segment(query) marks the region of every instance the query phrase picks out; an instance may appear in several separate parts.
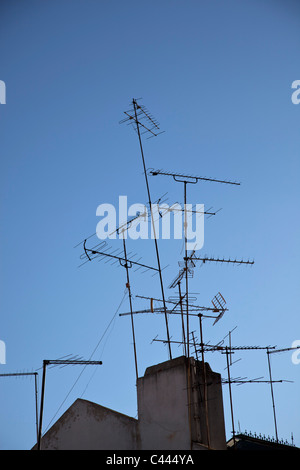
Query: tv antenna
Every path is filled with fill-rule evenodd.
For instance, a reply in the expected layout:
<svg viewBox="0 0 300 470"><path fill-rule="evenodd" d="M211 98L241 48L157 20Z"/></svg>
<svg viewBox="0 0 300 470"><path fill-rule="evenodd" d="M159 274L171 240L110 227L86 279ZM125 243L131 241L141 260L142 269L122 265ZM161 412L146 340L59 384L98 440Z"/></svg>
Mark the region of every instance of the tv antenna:
<svg viewBox="0 0 300 470"><path fill-rule="evenodd" d="M204 265L207 262L212 262L229 263L241 265L241 264L252 265L254 264L254 261L249 261L251 260L245 261L243 259L241 260L237 260L235 259L233 260L229 258L228 259L222 258L224 259L218 258L210 257L204 256L206 257L194 257L194 260L197 261L202 261Z"/></svg>
<svg viewBox="0 0 300 470"><path fill-rule="evenodd" d="M157 175L172 177L174 181L184 184L184 207L186 210L187 204L187 184L196 184L200 181L214 182L218 183L236 185L240 185L240 183L232 181L226 180L222 180L218 179L186 174L180 173L173 173L168 171L158 170L151 170L150 173L153 176L159 176ZM189 339L189 319L188 310L189 306L188 299L188 272L187 239L187 214L185 209L184 215L184 219L185 247L185 254L184 258L186 266L185 267L185 279L186 313L186 324L187 336ZM187 354L189 357L189 341L187 341Z"/></svg>
<svg viewBox="0 0 300 470"><path fill-rule="evenodd" d="M288 380L274 380L272 377L270 361L270 354L293 350L298 348L292 348L278 349L274 346L231 346L231 336L229 336L230 346L214 345L205 345L205 350L213 352L214 351L218 351L226 355L227 367L226 367L228 376L227 380L223 381L223 383L228 383L229 390L230 404L231 417L232 425L232 432L234 441L235 443L235 433L233 411L232 393L231 386L234 382L238 385L242 385L248 383L270 384L272 401L274 421L276 440L278 443L278 436L276 416L273 387L273 384L276 383L291 382ZM268 358L269 378L268 380L263 380L263 377L253 379L249 379L246 377L240 378L240 377L233 379L230 374L230 366L232 365L231 358L231 354L237 351L241 351L243 350L265 350Z"/></svg>
<svg viewBox="0 0 300 470"><path fill-rule="evenodd" d="M222 354L226 355L226 361L227 379L222 379L222 384L228 384L232 430L233 438L235 443L235 433L234 414L232 392L232 384L242 385L247 384L270 384L271 389L275 428L276 440L278 443L278 436L274 401L273 384L276 383L291 382L288 380L274 380L272 377L269 356L271 354L299 349L300 347L296 347L281 349L276 349L276 346L258 346L254 345L236 346L232 346L231 341L231 334L235 328L229 332L228 336L229 338L229 346L224 345L224 339L216 344L203 343L203 338L202 321L203 314L198 314L200 323L200 341L197 345L193 334L193 341L189 340L190 346L194 346L195 352L195 356L198 357L198 353L201 353L202 359L202 363L205 366L204 352L219 352ZM233 378L231 375L230 369L234 362L232 362L232 355L237 351L256 351L259 350L263 350L267 352L269 369L269 379L264 379L263 377L259 377L250 379L246 377L241 377ZM203 367L204 401L207 399L207 381L205 367ZM167 343L167 340L155 337L152 341L157 342ZM172 345L173 344L181 345L183 341L171 340Z"/></svg>
<svg viewBox="0 0 300 470"><path fill-rule="evenodd" d="M38 373L36 372L18 372L14 373L6 373L0 374L0 377L17 377L34 376L35 390L35 407L36 425L36 429L37 439L38 437L38 396L37 381Z"/></svg>
<svg viewBox="0 0 300 470"><path fill-rule="evenodd" d="M128 292L131 321L131 325L133 341L134 356L136 377L138 380L138 369L136 345L135 331L134 327L132 299L132 295L129 274L129 269L134 267L136 271L142 268L144 273L149 270L154 271L156 275L160 269L147 265L140 262L141 257L137 261L133 258L137 255L129 257L127 253L126 240L126 232L133 222L141 216L139 215L124 223L120 228L119 226L116 230L123 242L123 254L119 250L109 251L103 247L103 242L91 248L86 247L87 238L83 243L84 254L82 256L90 261L100 256L101 258L106 257L111 260L114 264L119 262L119 265L125 268L126 272L126 288Z"/></svg>
<svg viewBox="0 0 300 470"><path fill-rule="evenodd" d="M300 346L296 347L291 347L280 349L271 349L273 350L267 349L268 371L269 369L269 379L271 394L273 412L274 424L276 440L277 443L278 441L278 431L277 426L276 413L274 395L273 385L274 381L272 379L272 375L270 358L270 354L280 353L300 349Z"/></svg>
<svg viewBox="0 0 300 470"><path fill-rule="evenodd" d="M103 248L97 249L97 247L89 248L86 247L86 240L84 240L83 247L84 251L84 255L80 255L87 261L91 261L96 258L101 257L101 259L104 257L110 258L114 265L118 261L121 266L126 267L128 264L130 268L134 266L138 268L136 270L144 268L144 272L150 270L158 272L158 269L152 266L147 265L142 263L140 263L140 259L137 261L134 260L133 257L129 258L122 256L120 250L114 250L112 253L107 250L101 249Z"/></svg>
<svg viewBox="0 0 300 470"><path fill-rule="evenodd" d="M138 135L140 149L145 180L148 198L148 203L151 209L152 206L152 203L148 178L141 135L150 133L150 137L156 136L162 132L157 121L144 106L139 104L137 99L132 99L132 106L130 110L124 112L126 116L126 118L119 122L130 124L132 123ZM156 238L155 223L152 209L151 212L151 217L157 263L159 275L161 291L163 302L166 330L167 338L170 338L169 331L167 312L161 266L157 240ZM169 343L168 347L169 351L169 358L172 359L171 347Z"/></svg>
<svg viewBox="0 0 300 470"><path fill-rule="evenodd" d="M59 366L76 365L102 365L102 361L97 361L70 359L69 360L65 359L58 359L54 360L43 360L43 368L42 387L41 398L40 409L39 428L38 432L37 449L41 450L42 425L43 420L44 398L45 388L46 370L47 366L56 366L61 365Z"/></svg>

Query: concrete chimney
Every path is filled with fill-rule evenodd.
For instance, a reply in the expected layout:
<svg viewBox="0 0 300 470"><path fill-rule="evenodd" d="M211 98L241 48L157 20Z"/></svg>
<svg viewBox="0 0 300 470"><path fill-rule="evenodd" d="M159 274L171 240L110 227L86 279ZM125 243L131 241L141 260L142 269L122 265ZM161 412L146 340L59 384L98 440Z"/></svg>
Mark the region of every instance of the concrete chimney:
<svg viewBox="0 0 300 470"><path fill-rule="evenodd" d="M211 370L209 364L205 363L205 370L202 362L183 356L147 368L143 377L139 378L137 382L138 413L140 444L142 449L197 450L207 449L226 450L226 441L222 392L221 376Z"/></svg>

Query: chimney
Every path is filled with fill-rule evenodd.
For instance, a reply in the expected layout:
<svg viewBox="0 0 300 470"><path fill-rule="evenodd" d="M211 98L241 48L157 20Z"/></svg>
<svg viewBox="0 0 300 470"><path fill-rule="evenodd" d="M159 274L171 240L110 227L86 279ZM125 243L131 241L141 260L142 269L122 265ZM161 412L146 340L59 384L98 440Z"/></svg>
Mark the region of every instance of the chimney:
<svg viewBox="0 0 300 470"><path fill-rule="evenodd" d="M182 356L147 368L143 377L138 378L137 385L138 413L140 443L142 449L195 450L209 449L216 450L226 450L226 442L221 379L220 374L213 372L208 363L203 369L203 363L194 359Z"/></svg>

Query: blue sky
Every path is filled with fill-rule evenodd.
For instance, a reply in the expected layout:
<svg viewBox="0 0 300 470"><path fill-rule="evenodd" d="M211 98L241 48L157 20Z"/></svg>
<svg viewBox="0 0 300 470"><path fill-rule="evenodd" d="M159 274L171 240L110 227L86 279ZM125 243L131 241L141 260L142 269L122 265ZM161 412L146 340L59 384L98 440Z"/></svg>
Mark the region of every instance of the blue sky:
<svg viewBox="0 0 300 470"><path fill-rule="evenodd" d="M117 314L129 310L124 270L102 263L91 263L79 269L81 249L74 246L97 229L96 207L104 202L117 205L119 195L127 195L129 204L148 202L137 137L132 129L119 123L132 98L143 98L142 103L152 112L166 132L156 138L143 141L147 167L241 181L241 186L234 187L202 182L188 187L188 201L223 210L205 221L205 241L201 254L256 260L254 266L197 265L191 285L201 305L208 305L219 290L226 299L229 310L217 326L205 321L204 337L212 343L219 341L234 327L233 342L238 345L274 345L284 349L300 338L298 298L299 286L299 106L291 103L292 81L300 79L299 62L300 5L293 0L163 1L26 1L1 1L0 12L1 79L6 83L6 104L0 106L1 190L1 312L0 339L6 343L6 364L0 366L3 373L40 370L43 359L54 359L70 354L89 358L96 347L94 358L104 362L98 369L74 367L50 369L47 376L44 421L46 430L79 396L136 417L136 392L130 320ZM29 449L35 442L34 385L32 379L3 379L0 388L1 429L0 449ZM294 365L288 352L272 356L273 379L287 379L294 383L274 384L279 438L290 440L293 431L295 445L300 446L299 421L300 365ZM234 386L233 395L236 428L272 436L274 432L271 397L268 384ZM165 338L164 319L145 316L135 318L140 376L147 366L168 359L167 349L159 343L150 344L155 335ZM269 378L265 352L256 352L237 354L238 363L232 366L232 376ZM159 244L166 288L178 272L178 262L182 257L182 244L160 240ZM153 200L167 192L170 203L183 200L183 187L170 179L151 177L150 184ZM159 281L147 273L142 276L132 273L133 295L160 296ZM128 247L142 256L145 262L155 262L153 241L128 242ZM206 358L215 371L225 374L225 357L213 354ZM228 391L223 387L227 438L231 431ZM170 324L172 339L180 338L180 324L172 317ZM149 307L142 300L134 297L135 308ZM116 248L122 247L120 239L111 243ZM197 322L190 327L199 335ZM183 352L176 347L173 352L175 357Z"/></svg>

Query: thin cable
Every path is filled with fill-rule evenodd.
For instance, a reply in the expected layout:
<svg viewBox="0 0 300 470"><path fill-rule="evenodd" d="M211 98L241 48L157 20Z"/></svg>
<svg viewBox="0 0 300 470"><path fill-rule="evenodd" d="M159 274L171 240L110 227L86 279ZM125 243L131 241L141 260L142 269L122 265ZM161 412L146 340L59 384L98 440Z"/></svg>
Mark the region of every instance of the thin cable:
<svg viewBox="0 0 300 470"><path fill-rule="evenodd" d="M84 389L80 397L81 398L83 397L86 391L92 380L98 371L98 368L94 368L93 372ZM112 329L111 330L108 334L104 343L101 350L100 355L102 358L104 350L110 335L111 334L114 327L114 325L112 325ZM112 320L115 324L116 316L116 314Z"/></svg>
<svg viewBox="0 0 300 470"><path fill-rule="evenodd" d="M51 420L48 425L44 433L48 430L51 424L57 415L76 385L82 375L84 371L87 366L87 363L82 369L79 375L72 386L68 393ZM90 361L100 344L111 324L115 318L121 306L124 301L127 294L127 291L125 291L124 295L117 309L109 323L101 337L93 351L89 358Z"/></svg>

